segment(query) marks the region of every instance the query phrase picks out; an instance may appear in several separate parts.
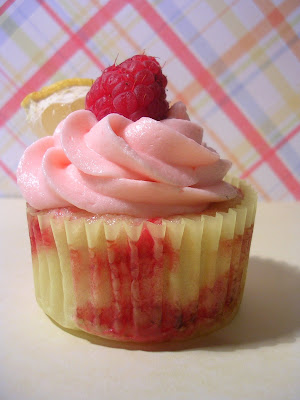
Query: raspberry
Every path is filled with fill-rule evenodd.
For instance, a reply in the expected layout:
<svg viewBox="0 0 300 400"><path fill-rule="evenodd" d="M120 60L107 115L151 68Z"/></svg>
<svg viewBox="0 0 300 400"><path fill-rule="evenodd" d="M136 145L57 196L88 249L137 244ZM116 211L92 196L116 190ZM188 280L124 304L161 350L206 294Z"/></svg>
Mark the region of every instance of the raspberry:
<svg viewBox="0 0 300 400"><path fill-rule="evenodd" d="M131 58L126 60L119 65L113 65L105 69L100 77L96 79L86 97L86 104L85 108L93 112L99 121L109 113L118 113L134 121L142 117L149 117L158 120L166 118L170 106L166 100L166 93L167 77L163 75L161 67L154 57L143 55L136 55Z"/></svg>

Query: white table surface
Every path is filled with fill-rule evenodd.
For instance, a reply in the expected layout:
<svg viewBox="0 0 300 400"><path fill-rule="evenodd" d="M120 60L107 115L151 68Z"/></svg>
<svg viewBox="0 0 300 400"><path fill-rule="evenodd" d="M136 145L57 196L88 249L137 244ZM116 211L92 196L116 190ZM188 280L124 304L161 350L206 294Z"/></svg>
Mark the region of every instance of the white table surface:
<svg viewBox="0 0 300 400"><path fill-rule="evenodd" d="M34 297L29 242L26 225L24 200L19 199L0 199L0 347L0 399L44 400L51 399L147 399L205 399L258 399L287 400L300 399L300 240L300 203L259 203L245 293L239 314L229 326L218 332L189 344L186 348L171 345L166 349L159 345L140 349L134 346L124 349L84 334L71 333L58 327L39 309Z"/></svg>

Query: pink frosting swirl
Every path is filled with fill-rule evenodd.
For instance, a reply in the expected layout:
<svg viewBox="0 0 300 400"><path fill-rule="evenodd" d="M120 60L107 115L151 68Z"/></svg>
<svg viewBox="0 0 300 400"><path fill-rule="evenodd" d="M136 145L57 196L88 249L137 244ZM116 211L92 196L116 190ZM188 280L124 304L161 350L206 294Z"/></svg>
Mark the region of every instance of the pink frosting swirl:
<svg viewBox="0 0 300 400"><path fill-rule="evenodd" d="M31 206L39 210L71 206L97 214L124 214L139 217L152 217L201 212L212 202L219 202L235 197L237 192L235 188L223 181L224 177L231 165L229 161L221 159L217 152L202 143L202 129L190 121L181 104L176 104L171 110L168 119L159 122L145 117L133 122L118 114L111 114L99 121L90 111L85 110L75 111L59 124L53 136L40 139L27 148L20 162L17 173L18 183L24 197Z"/></svg>

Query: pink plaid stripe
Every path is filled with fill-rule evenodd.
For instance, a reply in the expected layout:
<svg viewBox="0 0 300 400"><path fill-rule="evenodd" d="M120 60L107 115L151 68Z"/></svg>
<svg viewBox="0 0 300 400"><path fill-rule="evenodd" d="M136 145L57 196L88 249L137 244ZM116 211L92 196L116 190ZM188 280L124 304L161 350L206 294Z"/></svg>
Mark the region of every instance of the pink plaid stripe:
<svg viewBox="0 0 300 400"><path fill-rule="evenodd" d="M0 6L0 16L13 4L15 0L6 0L4 4Z"/></svg>
<svg viewBox="0 0 300 400"><path fill-rule="evenodd" d="M273 170L296 198L300 199L300 184L279 158L274 151L270 157L265 157L266 154L270 154L270 147L260 134L234 103L228 96L209 72L196 58L169 26L163 21L158 13L144 1L133 0L133 3L147 22L155 29L161 40L165 41L168 45L193 74L197 80L201 83L202 87L208 91L217 104L221 105L223 110L247 139L261 155L264 161L268 163ZM161 29L162 25L165 28Z"/></svg>
<svg viewBox="0 0 300 400"><path fill-rule="evenodd" d="M120 54L120 60L146 49L165 60L165 70L169 77L169 88L175 98L185 100L193 117L202 121L214 143L232 160L242 176L249 178L263 198L300 199L299 164L297 160L300 154L295 140L299 134L299 109L295 104L299 96L296 69L299 65L300 53L300 43L297 31L297 20L300 10L298 1L286 0L280 2L240 0L214 2L194 0L182 4L172 0L163 0L156 4L149 1L135 0L122 2L110 0L100 7L91 0L83 5L77 1L71 6L68 0L53 3L39 0L34 5L30 2L31 12L27 13L21 0L5 2L0 8L4 23L0 27L0 40L11 42L13 48L19 48L23 51L22 38L17 32L23 32L27 42L39 49L40 43L59 43L54 53L45 47L45 61L39 67L30 60L16 63L3 57L0 70L3 97L0 115L0 126L4 133L0 138L1 169L4 175L0 180L0 193L15 192L15 169L22 150L34 139L25 126L24 119L19 112L19 105L24 96L53 80L58 71L72 70L72 63L82 63L83 77L94 77ZM36 36L29 37L29 27L40 29L41 40ZM227 127L230 143L221 135L223 121ZM54 30L44 30L43 23L46 19L52 23ZM22 80L22 68L27 70L33 66L33 71ZM273 99L273 109L260 99L266 95L267 100ZM54 39L55 28L61 40ZM36 11L43 17L36 19ZM219 44L220 40L224 42L224 49ZM213 39L217 31L219 40ZM98 53L108 55L100 58ZM62 76L69 77L68 71Z"/></svg>

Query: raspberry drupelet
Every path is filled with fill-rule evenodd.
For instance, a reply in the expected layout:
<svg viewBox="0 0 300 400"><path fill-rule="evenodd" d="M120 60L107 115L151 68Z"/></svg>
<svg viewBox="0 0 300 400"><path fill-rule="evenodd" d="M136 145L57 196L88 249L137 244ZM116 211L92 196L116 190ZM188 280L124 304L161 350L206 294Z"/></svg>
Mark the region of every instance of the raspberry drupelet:
<svg viewBox="0 0 300 400"><path fill-rule="evenodd" d="M166 118L169 108L169 104L166 100L166 92L167 78L162 72L162 68L154 57L143 55L136 55L118 65L113 65L105 69L100 77L96 79L86 97L86 104L85 108L93 112L99 121L110 113L118 113L134 121L142 117L149 117L156 120L161 120Z"/></svg>

